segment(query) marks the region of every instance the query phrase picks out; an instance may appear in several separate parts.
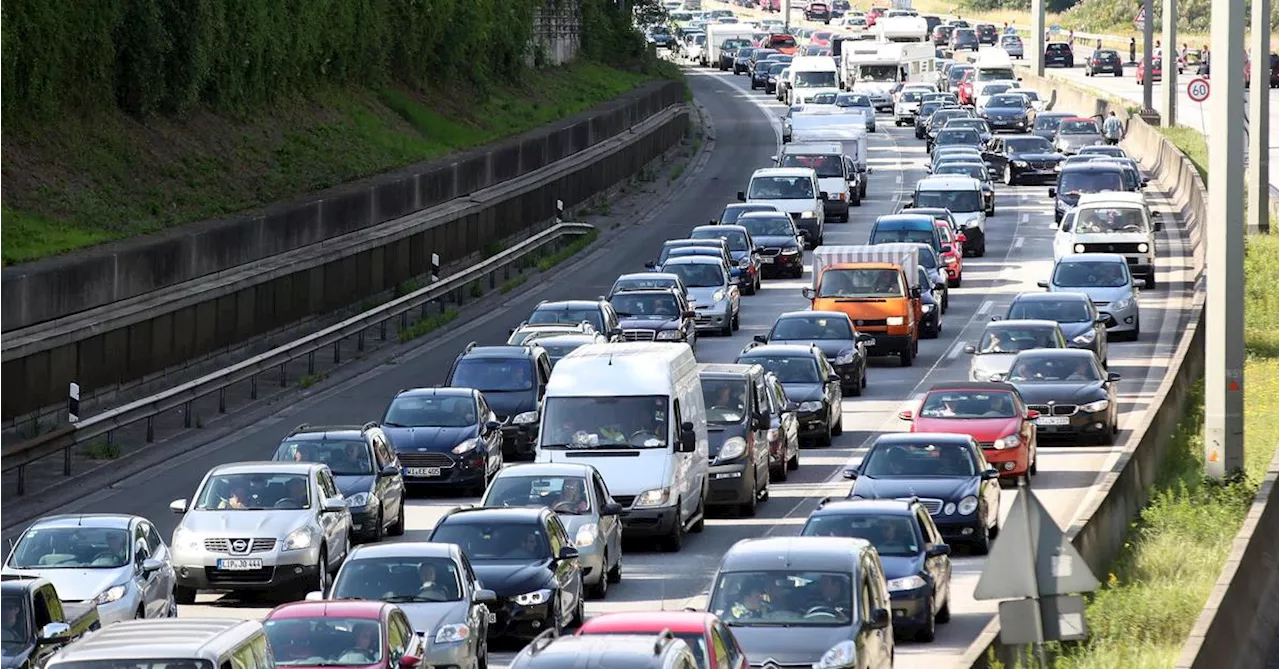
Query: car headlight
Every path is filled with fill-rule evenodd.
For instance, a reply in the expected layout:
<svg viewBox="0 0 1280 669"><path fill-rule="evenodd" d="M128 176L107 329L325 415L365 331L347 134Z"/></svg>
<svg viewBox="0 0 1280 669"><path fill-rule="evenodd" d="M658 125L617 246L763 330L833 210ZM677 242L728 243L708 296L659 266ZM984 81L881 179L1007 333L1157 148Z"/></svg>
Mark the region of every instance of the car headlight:
<svg viewBox="0 0 1280 669"><path fill-rule="evenodd" d="M890 592L897 592L913 590L924 587L926 583L923 578L917 575L913 575L907 577L892 579L887 582L887 587Z"/></svg>
<svg viewBox="0 0 1280 669"><path fill-rule="evenodd" d="M944 505L942 512L945 515L951 515L955 513L956 509L956 504L953 502L949 502Z"/></svg>
<svg viewBox="0 0 1280 669"><path fill-rule="evenodd" d="M1084 253L1086 247L1082 244L1075 244L1073 247L1073 253Z"/></svg>
<svg viewBox="0 0 1280 669"><path fill-rule="evenodd" d="M851 364L854 360L854 352L851 350L847 350L842 352L836 357L835 362L836 365L844 365Z"/></svg>
<svg viewBox="0 0 1280 669"><path fill-rule="evenodd" d="M1099 400L1080 405L1080 410L1090 413L1106 410L1109 406L1109 400L1106 399Z"/></svg>
<svg viewBox="0 0 1280 669"><path fill-rule="evenodd" d="M745 257L739 261L739 268L749 268L752 263L750 257Z"/></svg>
<svg viewBox="0 0 1280 669"><path fill-rule="evenodd" d="M799 248L784 248L780 250L780 255L796 255L802 252Z"/></svg>
<svg viewBox="0 0 1280 669"><path fill-rule="evenodd" d="M282 550L286 551L307 549L313 544L313 536L310 528L303 527L292 532L285 538Z"/></svg>
<svg viewBox="0 0 1280 669"><path fill-rule="evenodd" d="M538 590L518 595L514 599L516 604L522 606L533 606L545 603L551 599L552 591L547 588Z"/></svg>
<svg viewBox="0 0 1280 669"><path fill-rule="evenodd" d="M126 586L122 584L109 587L96 596L93 601L95 605L102 605L120 600L126 593Z"/></svg>
<svg viewBox="0 0 1280 669"><path fill-rule="evenodd" d="M440 627L435 636L435 643L440 644L458 642L466 640L470 637L470 628L464 624L448 624Z"/></svg>
<svg viewBox="0 0 1280 669"><path fill-rule="evenodd" d="M1096 338L1096 331L1091 329L1090 329L1075 337L1073 337L1072 342L1077 344L1086 345L1092 343Z"/></svg>
<svg viewBox="0 0 1280 669"><path fill-rule="evenodd" d="M580 527L575 535L575 546L582 548L591 547L595 542L598 535L598 526L594 523L589 523Z"/></svg>
<svg viewBox="0 0 1280 669"><path fill-rule="evenodd" d="M518 413L511 419L511 423L520 425L525 424L532 424L538 422L539 418L539 414L536 410Z"/></svg>
<svg viewBox="0 0 1280 669"><path fill-rule="evenodd" d="M994 448L1001 450L1010 449L1018 447L1020 443L1020 436L1016 434L1011 434L995 440L994 444Z"/></svg>
<svg viewBox="0 0 1280 669"><path fill-rule="evenodd" d="M922 313L929 313L933 311L936 305L930 304L922 304Z"/></svg>
<svg viewBox="0 0 1280 669"><path fill-rule="evenodd" d="M672 341L681 339L683 336L683 332L679 330L662 330L657 333L656 340Z"/></svg>
<svg viewBox="0 0 1280 669"><path fill-rule="evenodd" d="M1055 208L1060 211L1065 211L1069 208L1067 204L1062 200L1058 199L1055 203Z"/></svg>
<svg viewBox="0 0 1280 669"><path fill-rule="evenodd" d="M479 445L479 437L473 437L462 442L453 448L452 451L455 454L463 454L473 450Z"/></svg>
<svg viewBox="0 0 1280 669"><path fill-rule="evenodd" d="M667 505L671 499L670 489L666 487L647 490L638 495L632 504L633 508L646 508L661 507Z"/></svg>
<svg viewBox="0 0 1280 669"><path fill-rule="evenodd" d="M717 460L724 461L736 459L744 454L746 449L746 441L741 437L733 437L726 440L721 447Z"/></svg>
<svg viewBox="0 0 1280 669"><path fill-rule="evenodd" d="M1146 253L1149 249L1149 245L1145 243L1139 243L1137 246L1137 251L1140 253Z"/></svg>
<svg viewBox="0 0 1280 669"><path fill-rule="evenodd" d="M374 499L368 492L359 492L345 499L348 507L349 508L361 508L371 505Z"/></svg>
<svg viewBox="0 0 1280 669"><path fill-rule="evenodd" d="M816 217L815 212L811 211L806 211L801 213L801 219L811 219Z"/></svg>
<svg viewBox="0 0 1280 669"><path fill-rule="evenodd" d="M725 299L726 291L722 290L717 290L713 295L713 302L719 302Z"/></svg>
<svg viewBox="0 0 1280 669"><path fill-rule="evenodd" d="M1113 311L1122 311L1133 305L1133 298L1130 296L1126 296L1112 302L1109 306Z"/></svg>
<svg viewBox="0 0 1280 669"><path fill-rule="evenodd" d="M173 538L173 547L178 550L187 551L199 551L203 548L201 539L195 532L183 527L179 527L174 531Z"/></svg>
<svg viewBox="0 0 1280 669"><path fill-rule="evenodd" d="M957 257L953 256L947 256L943 258L945 263L951 265L958 264L959 261Z"/></svg>
<svg viewBox="0 0 1280 669"><path fill-rule="evenodd" d="M814 665L814 669L841 669L856 665L857 657L856 645L852 640L845 640L834 646L824 653L818 663Z"/></svg>
<svg viewBox="0 0 1280 669"><path fill-rule="evenodd" d="M1014 166L1022 168L1028 167L1028 162L1021 160L1014 160L1012 162Z"/></svg>
<svg viewBox="0 0 1280 669"><path fill-rule="evenodd" d="M970 495L961 499L957 506L958 512L962 515L969 515L974 513L978 506L978 499L974 496Z"/></svg>
<svg viewBox="0 0 1280 669"><path fill-rule="evenodd" d="M823 407L823 401L807 401L799 404L798 410L801 412L813 412L820 411Z"/></svg>
<svg viewBox="0 0 1280 669"><path fill-rule="evenodd" d="M899 316L891 316L886 319L886 324L889 326L901 326L905 324L905 317Z"/></svg>

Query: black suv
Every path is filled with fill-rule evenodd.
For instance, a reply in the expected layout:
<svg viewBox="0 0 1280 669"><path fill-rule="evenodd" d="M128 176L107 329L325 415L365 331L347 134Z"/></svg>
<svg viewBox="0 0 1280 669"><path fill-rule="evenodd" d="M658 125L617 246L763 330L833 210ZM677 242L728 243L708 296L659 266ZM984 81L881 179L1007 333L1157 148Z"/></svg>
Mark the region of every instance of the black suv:
<svg viewBox="0 0 1280 669"><path fill-rule="evenodd" d="M282 440L272 459L276 461L294 461L323 463L329 467L351 513L353 533L357 540L379 541L385 532L393 536L403 535L405 528L404 504L405 488L399 461L384 430L376 423L371 422L360 426L315 426L304 424L297 427Z"/></svg>
<svg viewBox="0 0 1280 669"><path fill-rule="evenodd" d="M843 434L841 380L818 346L766 344L752 343L736 359L736 364L758 364L775 375L783 387L791 408L797 412L800 437L814 439L819 446L830 446L833 436Z"/></svg>
<svg viewBox="0 0 1280 669"><path fill-rule="evenodd" d="M1060 223L1065 213L1077 205L1081 194L1088 194L1109 191L1121 192L1125 190L1125 181L1122 166L1092 161L1078 164L1064 165L1058 173L1055 187L1049 189L1048 194L1055 202L1055 222Z"/></svg>
<svg viewBox="0 0 1280 669"><path fill-rule="evenodd" d="M399 391L386 408L381 424L402 465L402 472L406 483L448 488L463 488L475 494L482 493L490 479L503 465L501 425L481 393L472 388L420 388Z"/></svg>
<svg viewBox="0 0 1280 669"><path fill-rule="evenodd" d="M1074 55L1070 44L1064 43L1050 43L1045 46L1044 63L1045 66L1058 66L1068 68L1074 67Z"/></svg>
<svg viewBox="0 0 1280 669"><path fill-rule="evenodd" d="M691 347L696 344L697 338L693 307L681 293L674 289L645 289L641 290L625 290L613 295L610 301L619 317L623 332L623 341L652 341L688 343Z"/></svg>
<svg viewBox="0 0 1280 669"><path fill-rule="evenodd" d="M994 24L986 23L976 25L975 30L980 44L985 45L996 45L999 39L999 34L997 28Z"/></svg>
<svg viewBox="0 0 1280 669"><path fill-rule="evenodd" d="M564 324L573 325L586 321L611 342L620 341L621 329L618 317L609 303L605 298L601 297L596 300L541 301L523 324L537 325L542 324Z"/></svg>
<svg viewBox="0 0 1280 669"><path fill-rule="evenodd" d="M551 363L548 353L537 344L518 346L478 346L473 342L455 359L445 384L450 387L472 388L481 392L484 400L492 410L501 428L501 448L504 458L515 460L523 459L532 460L537 440L541 406L551 371Z"/></svg>

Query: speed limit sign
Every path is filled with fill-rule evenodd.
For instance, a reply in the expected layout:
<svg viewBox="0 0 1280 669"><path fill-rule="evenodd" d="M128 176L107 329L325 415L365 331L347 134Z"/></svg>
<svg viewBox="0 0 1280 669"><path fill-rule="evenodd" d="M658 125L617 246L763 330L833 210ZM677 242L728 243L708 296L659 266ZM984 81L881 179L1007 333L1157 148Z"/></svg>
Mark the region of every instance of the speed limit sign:
<svg viewBox="0 0 1280 669"><path fill-rule="evenodd" d="M1187 95L1193 101L1199 103L1203 102L1208 99L1210 92L1210 84L1208 80L1203 78L1194 78L1187 84Z"/></svg>

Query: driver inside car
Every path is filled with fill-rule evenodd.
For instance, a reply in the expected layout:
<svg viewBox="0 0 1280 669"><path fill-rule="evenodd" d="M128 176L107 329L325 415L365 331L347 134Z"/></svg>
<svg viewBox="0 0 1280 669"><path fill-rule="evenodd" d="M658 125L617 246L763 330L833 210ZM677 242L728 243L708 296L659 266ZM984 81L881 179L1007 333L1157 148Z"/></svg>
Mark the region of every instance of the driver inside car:
<svg viewBox="0 0 1280 669"><path fill-rule="evenodd" d="M564 481L559 501L552 507L557 510L563 508L573 513L586 513L590 506L585 494L582 480L574 478L569 478Z"/></svg>
<svg viewBox="0 0 1280 669"><path fill-rule="evenodd" d="M805 608L806 617L816 609L834 611L841 616L847 616L850 608L850 597L839 578L832 575L824 575L819 578L817 592L813 593Z"/></svg>

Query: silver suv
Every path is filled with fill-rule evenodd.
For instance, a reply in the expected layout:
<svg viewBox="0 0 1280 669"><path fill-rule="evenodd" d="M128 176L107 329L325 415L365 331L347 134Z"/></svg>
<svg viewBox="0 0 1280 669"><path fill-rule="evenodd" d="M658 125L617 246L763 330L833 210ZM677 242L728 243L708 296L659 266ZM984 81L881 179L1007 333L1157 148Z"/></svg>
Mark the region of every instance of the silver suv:
<svg viewBox="0 0 1280 669"><path fill-rule="evenodd" d="M328 466L319 463L267 461L226 464L213 468L203 479L191 504L185 499L176 500L169 506L174 513L185 514L174 532L171 547L177 577L174 598L181 604L193 603L197 591L288 590L304 595L310 590L326 590L331 577L350 551L352 526L351 514Z"/></svg>

